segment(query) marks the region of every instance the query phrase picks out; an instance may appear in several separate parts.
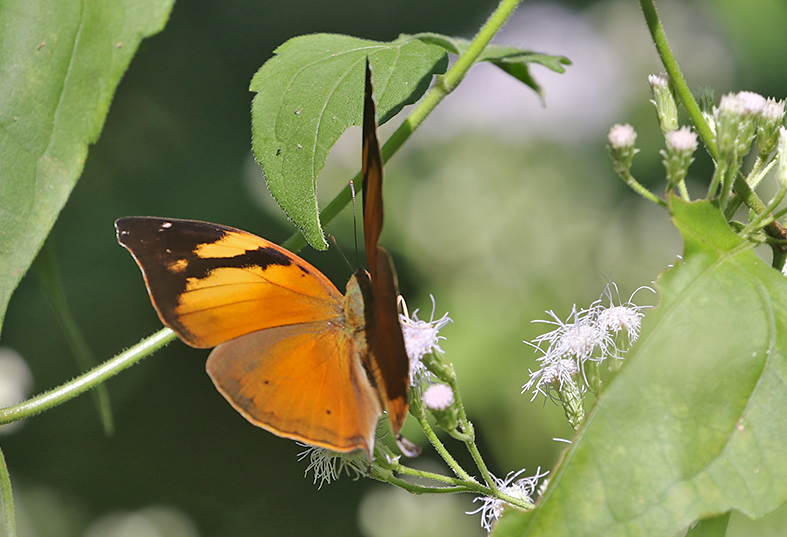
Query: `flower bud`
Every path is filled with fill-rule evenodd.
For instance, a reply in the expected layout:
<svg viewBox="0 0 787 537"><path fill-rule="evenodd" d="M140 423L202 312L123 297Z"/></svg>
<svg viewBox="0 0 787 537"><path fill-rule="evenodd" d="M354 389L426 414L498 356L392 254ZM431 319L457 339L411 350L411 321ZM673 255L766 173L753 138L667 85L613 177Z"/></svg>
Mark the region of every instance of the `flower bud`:
<svg viewBox="0 0 787 537"><path fill-rule="evenodd" d="M431 412L435 418L439 427L448 432L454 432L458 425L458 412L455 403L453 391L450 387L444 384L438 383L429 386L424 392L422 398L423 403Z"/></svg>
<svg viewBox="0 0 787 537"><path fill-rule="evenodd" d="M637 135L633 127L628 124L623 125L619 124L615 124L610 130L608 136L609 144L608 148L613 165L613 169L618 173L626 173L630 169L634 156L639 150L634 147Z"/></svg>
<svg viewBox="0 0 787 537"><path fill-rule="evenodd" d="M778 161L776 167L776 179L781 189L787 189L787 129L784 127L780 127L779 132L777 154Z"/></svg>
<svg viewBox="0 0 787 537"><path fill-rule="evenodd" d="M698 146L697 135L688 128L684 126L678 130L673 131L667 134L666 139L667 149L660 152L664 158L663 162L667 173L668 191L672 190L676 185L685 179L688 168L694 160L693 155Z"/></svg>
<svg viewBox="0 0 787 537"><path fill-rule="evenodd" d="M784 101L778 101L772 98L768 98L760 114L760 118L756 140L758 151L761 158L766 158L776 148L779 138L780 127L782 127L785 113L785 106Z"/></svg>
<svg viewBox="0 0 787 537"><path fill-rule="evenodd" d="M663 133L666 134L678 128L678 114L676 101L670 87L668 76L664 73L657 75L649 75L647 79L654 97L651 101L656 108L659 123Z"/></svg>

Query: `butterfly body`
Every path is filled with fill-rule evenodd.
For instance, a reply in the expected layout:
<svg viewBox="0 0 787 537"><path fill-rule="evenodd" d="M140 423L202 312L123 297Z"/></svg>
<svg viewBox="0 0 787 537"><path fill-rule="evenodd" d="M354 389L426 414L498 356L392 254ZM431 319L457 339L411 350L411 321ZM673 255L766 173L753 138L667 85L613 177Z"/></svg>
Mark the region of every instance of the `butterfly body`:
<svg viewBox="0 0 787 537"><path fill-rule="evenodd" d="M162 322L174 330L187 344L202 348L215 347L208 357L206 369L218 390L248 421L279 435L343 453L361 448L372 458L376 423L386 409L392 429L398 439L408 408L409 367L396 304L397 289L395 273L389 254L377 244L382 227L382 168L371 85L371 73L367 61L363 132L364 233L369 271L360 268L348 281L344 295L317 269L293 253L265 239L231 227L198 221L145 217L120 218L115 222L119 243L130 251L143 273L150 298Z"/></svg>

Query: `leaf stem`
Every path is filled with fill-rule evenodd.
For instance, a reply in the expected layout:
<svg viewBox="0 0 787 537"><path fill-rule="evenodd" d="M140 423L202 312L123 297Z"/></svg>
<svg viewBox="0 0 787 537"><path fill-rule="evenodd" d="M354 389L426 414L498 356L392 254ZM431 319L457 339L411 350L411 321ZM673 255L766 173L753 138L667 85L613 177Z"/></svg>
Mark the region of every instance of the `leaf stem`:
<svg viewBox="0 0 787 537"><path fill-rule="evenodd" d="M16 527L15 514L10 476L2 450L0 450L0 496L2 496L3 520L4 533L5 537L17 537Z"/></svg>
<svg viewBox="0 0 787 537"><path fill-rule="evenodd" d="M634 178L628 170L619 172L619 175L629 187L646 199L664 208L668 207L666 202L652 193Z"/></svg>
<svg viewBox="0 0 787 537"><path fill-rule="evenodd" d="M59 405L99 385L109 378L126 369L176 339L176 335L170 328L164 328L136 345L113 358L97 366L80 376L49 391L15 405L0 409L0 424L5 424L29 417Z"/></svg>
<svg viewBox="0 0 787 537"><path fill-rule="evenodd" d="M521 0L501 0L498 6L481 28L467 49L448 70L445 75L439 76L437 82L406 119L384 144L381 150L383 164L387 163L390 159L443 99L457 87L484 49L518 5ZM352 199L349 184L324 208L320 215L322 225L328 224ZM296 232L281 245L295 253L307 244L301 232ZM357 185L361 184L360 171L352 181Z"/></svg>

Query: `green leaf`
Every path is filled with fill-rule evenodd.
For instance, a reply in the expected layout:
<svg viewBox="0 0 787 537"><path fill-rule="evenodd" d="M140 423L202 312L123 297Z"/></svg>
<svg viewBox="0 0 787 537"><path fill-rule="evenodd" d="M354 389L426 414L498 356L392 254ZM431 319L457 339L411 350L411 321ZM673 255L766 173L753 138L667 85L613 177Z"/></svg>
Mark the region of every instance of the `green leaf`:
<svg viewBox="0 0 787 537"><path fill-rule="evenodd" d="M501 519L494 536L672 536L698 519L714 517L735 508L753 519L766 515L787 501L787 278L761 261L752 251L752 246L731 232L720 211L709 202L690 203L671 198L672 219L684 238L684 258L659 278L662 302L644 318L642 334L622 371L603 394L552 477L547 491L538 508L529 513L512 513Z"/></svg>
<svg viewBox="0 0 787 537"><path fill-rule="evenodd" d="M80 175L86 158L88 145L97 141L115 89L142 39L163 29L172 6L172 0L121 0L110 2L65 2L58 0L5 0L0 5L0 171L0 325L11 295L41 246Z"/></svg>
<svg viewBox="0 0 787 537"><path fill-rule="evenodd" d="M293 38L276 49L275 56L266 62L254 76L249 89L256 92L252 110L253 149L257 161L262 165L269 189L279 204L313 247L323 250L328 247L320 224L316 180L330 149L349 125L361 125L364 85L364 68L367 55L371 62L378 117L383 124L404 107L417 101L426 90L433 74L445 72L447 58L443 49L414 40L383 43L334 34L315 34Z"/></svg>
<svg viewBox="0 0 787 537"><path fill-rule="evenodd" d="M543 100L544 95L541 86L530 76L528 64L532 63L539 64L555 72L561 73L565 71L564 65L571 65L570 60L564 56L547 55L515 47L496 45L488 45L480 55L476 61L489 61L510 75L519 80L537 92ZM446 36L441 34L427 32L411 35L403 35L400 39L413 38L442 47L447 51L459 55L463 54L471 44L470 40Z"/></svg>

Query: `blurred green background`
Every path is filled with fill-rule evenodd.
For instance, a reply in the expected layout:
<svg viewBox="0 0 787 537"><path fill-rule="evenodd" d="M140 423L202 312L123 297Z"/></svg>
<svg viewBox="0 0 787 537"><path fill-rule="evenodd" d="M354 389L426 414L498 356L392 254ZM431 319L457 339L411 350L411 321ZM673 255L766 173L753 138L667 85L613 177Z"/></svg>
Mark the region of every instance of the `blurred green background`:
<svg viewBox="0 0 787 537"><path fill-rule="evenodd" d="M448 310L455 323L443 329L443 348L456 366L465 402L491 469L499 477L519 468L552 468L571 431L557 406L519 394L536 357L522 341L539 335L546 309L566 318L574 303L583 308L599 297L607 276L617 282L625 300L636 287L649 284L680 252L680 241L666 214L633 195L612 172L606 154L606 133L613 122L631 122L639 133L635 175L657 192L663 191L659 134L645 76L661 70L635 1L524 3L496 40L570 58L574 62L563 76L535 67L533 73L546 89L546 107L530 90L488 65L476 66L459 89L446 100L386 169L386 226L382 242L393 253L407 305L428 319L434 294L438 317ZM313 32L334 32L387 41L402 33L429 31L470 37L494 7L495 1L288 2L192 0L177 2L165 31L144 43L118 89L100 140L90 151L85 171L51 235L70 304L96 356L105 360L160 328L134 261L115 241L113 221L120 216L149 215L199 219L240 227L281 243L294 231L270 199L250 152L250 78L277 46L292 36ZM114 437L104 437L91 397L84 396L28 421L0 438L14 480L21 536L141 536L362 535L366 536L483 535L469 497L412 497L368 480L341 479L318 490L295 456L302 448L249 425L216 392L204 371L206 353L177 342L107 383L117 426ZM658 3L671 43L692 87L702 83L722 92L746 89L783 99L787 80L787 3L775 0ZM80 373L35 278L26 276L11 301L0 344L2 356L20 356L30 369L33 393L53 387ZM320 199L327 202L360 167L360 133L352 128L336 147L321 178ZM342 288L351 271L334 248L329 253L300 252ZM353 259L352 215L346 210L328 229ZM785 515L778 512L758 525L760 535L779 535ZM704 182L711 168L700 155L690 173ZM413 464L440 471L439 460L428 451ZM734 516L730 536L752 531L745 518ZM416 428L406 427L406 436L423 443ZM461 459L461 445L447 441Z"/></svg>

